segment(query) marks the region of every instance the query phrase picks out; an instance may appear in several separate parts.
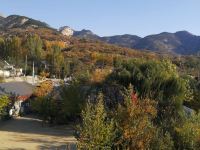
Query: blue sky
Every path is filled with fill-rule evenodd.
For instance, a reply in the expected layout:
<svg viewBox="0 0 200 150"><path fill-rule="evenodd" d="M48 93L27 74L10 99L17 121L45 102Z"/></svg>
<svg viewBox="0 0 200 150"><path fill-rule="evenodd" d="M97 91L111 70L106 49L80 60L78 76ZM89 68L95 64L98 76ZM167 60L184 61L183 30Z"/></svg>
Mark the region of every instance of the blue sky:
<svg viewBox="0 0 200 150"><path fill-rule="evenodd" d="M24 15L36 19L47 22L51 26L57 28L61 26L67 25L71 27L76 30L87 29L91 30L95 33L102 36L122 34L128 33L141 36L145 36L150 34L154 34L166 31L171 32L182 30L186 30L190 32L195 34L200 35L200 0L0 0L0 13L3 13L5 15L9 15L13 14Z"/></svg>

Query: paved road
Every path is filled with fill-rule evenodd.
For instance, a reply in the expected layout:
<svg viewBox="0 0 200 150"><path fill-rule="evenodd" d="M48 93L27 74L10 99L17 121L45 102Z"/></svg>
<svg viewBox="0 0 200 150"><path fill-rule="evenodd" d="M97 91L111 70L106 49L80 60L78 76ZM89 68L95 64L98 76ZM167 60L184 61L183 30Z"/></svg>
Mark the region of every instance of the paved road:
<svg viewBox="0 0 200 150"><path fill-rule="evenodd" d="M68 127L42 127L41 122L41 120L31 117L22 117L20 118L14 119L4 122L0 122L0 150L75 150L75 144L76 140L73 136L73 130L72 130Z"/></svg>

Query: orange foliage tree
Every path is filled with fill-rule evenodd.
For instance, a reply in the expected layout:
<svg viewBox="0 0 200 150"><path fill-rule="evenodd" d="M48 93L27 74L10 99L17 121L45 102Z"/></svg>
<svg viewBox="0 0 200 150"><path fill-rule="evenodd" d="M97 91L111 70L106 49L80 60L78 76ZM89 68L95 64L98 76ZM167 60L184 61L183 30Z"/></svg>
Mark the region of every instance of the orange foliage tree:
<svg viewBox="0 0 200 150"><path fill-rule="evenodd" d="M38 87L37 86L34 92L34 95L38 97L43 97L49 94L53 89L53 85L52 81L46 81L42 82Z"/></svg>
<svg viewBox="0 0 200 150"><path fill-rule="evenodd" d="M95 70L91 75L91 81L96 83L100 83L104 81L108 75L112 72L112 69L110 68L107 68L103 69L95 69Z"/></svg>
<svg viewBox="0 0 200 150"><path fill-rule="evenodd" d="M116 115L116 119L118 123L118 128L120 133L121 131L121 136L118 141L117 144L119 146L129 150L136 149L148 149L156 131L156 130L152 123L152 119L156 118L157 112L157 111L155 107L156 105L155 101L153 101L148 99L142 100L138 100L136 104L135 101L135 96L133 102L133 89L130 87L127 91L126 95L125 96L125 104L118 107Z"/></svg>

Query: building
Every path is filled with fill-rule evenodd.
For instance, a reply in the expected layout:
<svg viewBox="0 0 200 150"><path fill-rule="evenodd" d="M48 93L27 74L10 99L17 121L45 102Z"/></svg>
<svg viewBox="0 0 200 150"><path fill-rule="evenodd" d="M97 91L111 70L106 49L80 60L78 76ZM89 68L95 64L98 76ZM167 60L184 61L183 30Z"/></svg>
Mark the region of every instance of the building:
<svg viewBox="0 0 200 150"><path fill-rule="evenodd" d="M11 65L5 61L3 63L0 59L0 77L2 77L6 78L11 77L22 76L23 75L23 71L22 68L16 68L12 65Z"/></svg>
<svg viewBox="0 0 200 150"><path fill-rule="evenodd" d="M13 102L13 109L15 113L15 115L19 115L21 111L21 113L23 113L29 111L30 107L30 102L29 100L33 93L34 87L34 86L25 82L10 82L6 83L0 83L0 95L6 95L11 98L11 99Z"/></svg>

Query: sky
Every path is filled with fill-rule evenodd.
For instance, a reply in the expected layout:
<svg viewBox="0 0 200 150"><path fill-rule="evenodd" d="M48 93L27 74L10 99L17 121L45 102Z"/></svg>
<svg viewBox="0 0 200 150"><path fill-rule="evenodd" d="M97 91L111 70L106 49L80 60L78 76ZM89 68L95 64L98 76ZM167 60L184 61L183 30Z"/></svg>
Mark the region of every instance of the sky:
<svg viewBox="0 0 200 150"><path fill-rule="evenodd" d="M138 35L143 37L147 35L160 33L161 32L174 32L182 30L186 30L196 35L200 35L200 0L0 0L0 14L4 14L6 16L13 14L22 15L36 19L48 23L51 27L58 28L62 26L69 26L76 30L88 29L101 36L105 36L125 34L129 34Z"/></svg>

